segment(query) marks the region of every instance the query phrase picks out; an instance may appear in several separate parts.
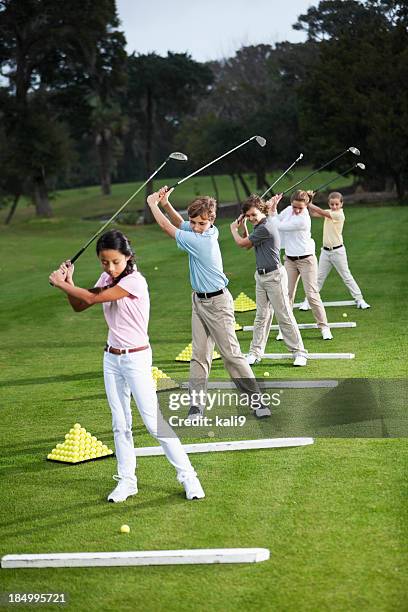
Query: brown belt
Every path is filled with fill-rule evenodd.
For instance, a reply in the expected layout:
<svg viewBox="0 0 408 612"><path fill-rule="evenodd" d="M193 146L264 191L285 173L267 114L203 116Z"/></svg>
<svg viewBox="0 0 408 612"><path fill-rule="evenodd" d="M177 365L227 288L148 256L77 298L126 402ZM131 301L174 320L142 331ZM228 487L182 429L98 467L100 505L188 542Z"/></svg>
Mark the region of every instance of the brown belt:
<svg viewBox="0 0 408 612"><path fill-rule="evenodd" d="M119 355L137 352L145 350L149 348L149 345L143 346L143 347L124 349L119 349L106 345L104 349L105 352L108 352L112 354Z"/></svg>

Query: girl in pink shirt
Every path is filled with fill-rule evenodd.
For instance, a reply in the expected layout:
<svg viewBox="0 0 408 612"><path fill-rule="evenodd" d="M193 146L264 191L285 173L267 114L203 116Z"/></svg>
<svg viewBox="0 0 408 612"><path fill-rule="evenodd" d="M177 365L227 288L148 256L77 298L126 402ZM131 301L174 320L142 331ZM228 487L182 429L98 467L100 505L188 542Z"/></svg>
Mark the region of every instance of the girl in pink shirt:
<svg viewBox="0 0 408 612"><path fill-rule="evenodd" d="M108 501L121 502L138 492L135 472L136 460L132 431L131 394L150 434L160 442L169 461L176 468L178 481L183 484L187 499L203 498L205 494L189 459L176 435L164 419L159 409L151 371L152 357L148 334L149 308L149 295L146 281L136 268L133 250L127 237L119 230L110 230L100 237L96 246L97 255L102 265L103 272L92 290L75 287L73 280L74 267L68 260L49 276L50 282L67 294L71 306L78 313L95 304L102 304L104 314L109 330L104 356L104 380L107 397L111 410L118 474L112 477L119 482L116 487L108 496Z"/></svg>

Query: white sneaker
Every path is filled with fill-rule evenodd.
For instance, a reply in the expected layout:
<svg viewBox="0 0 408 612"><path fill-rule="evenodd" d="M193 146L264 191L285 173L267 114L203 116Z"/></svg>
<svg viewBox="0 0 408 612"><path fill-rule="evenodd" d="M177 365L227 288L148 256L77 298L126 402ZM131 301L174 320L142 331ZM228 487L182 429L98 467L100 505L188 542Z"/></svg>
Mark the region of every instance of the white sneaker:
<svg viewBox="0 0 408 612"><path fill-rule="evenodd" d="M307 311L310 310L310 306L306 297L305 299L300 305L298 309L303 311Z"/></svg>
<svg viewBox="0 0 408 612"><path fill-rule="evenodd" d="M190 500L197 499L201 499L205 497L205 493L197 476L195 475L191 475L184 478L181 482L185 490L186 499Z"/></svg>
<svg viewBox="0 0 408 612"><path fill-rule="evenodd" d="M246 360L249 365L252 365L257 364L261 362L261 359L252 354L247 354L245 355L244 355Z"/></svg>
<svg viewBox="0 0 408 612"><path fill-rule="evenodd" d="M279 331L276 337L276 340L279 341L283 341L283 337L280 328Z"/></svg>
<svg viewBox="0 0 408 612"><path fill-rule="evenodd" d="M321 329L321 332L323 340L329 340L333 339L333 336L331 332L329 327L325 327Z"/></svg>
<svg viewBox="0 0 408 612"><path fill-rule="evenodd" d="M132 480L125 478L121 478L117 475L113 475L113 479L119 482L115 489L108 495L107 501L116 503L125 501L129 497L138 494L137 480Z"/></svg>
<svg viewBox="0 0 408 612"><path fill-rule="evenodd" d="M357 307L358 308L363 309L367 309L370 308L370 305L363 299L359 300L358 299L356 303Z"/></svg>
<svg viewBox="0 0 408 612"><path fill-rule="evenodd" d="M295 357L293 364L293 366L298 367L302 367L307 365L307 359L306 357L302 355L299 355Z"/></svg>
<svg viewBox="0 0 408 612"><path fill-rule="evenodd" d="M253 410L253 414L258 418L266 418L271 416L271 412L269 408L269 407L263 405Z"/></svg>

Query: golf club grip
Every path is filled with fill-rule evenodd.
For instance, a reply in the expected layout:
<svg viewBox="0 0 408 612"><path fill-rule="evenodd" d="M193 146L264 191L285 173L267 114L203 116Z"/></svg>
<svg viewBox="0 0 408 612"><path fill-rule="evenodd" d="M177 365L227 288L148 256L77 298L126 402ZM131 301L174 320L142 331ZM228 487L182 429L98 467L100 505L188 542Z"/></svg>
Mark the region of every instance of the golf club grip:
<svg viewBox="0 0 408 612"><path fill-rule="evenodd" d="M69 260L71 263L72 264L76 261L85 250L85 247L84 247L74 255L74 257ZM53 283L52 284L49 280L49 284L52 286L54 286Z"/></svg>
<svg viewBox="0 0 408 612"><path fill-rule="evenodd" d="M81 255L85 250L85 246L84 248L80 249L80 251L79 251L71 258L70 259L71 264L74 264L75 262Z"/></svg>

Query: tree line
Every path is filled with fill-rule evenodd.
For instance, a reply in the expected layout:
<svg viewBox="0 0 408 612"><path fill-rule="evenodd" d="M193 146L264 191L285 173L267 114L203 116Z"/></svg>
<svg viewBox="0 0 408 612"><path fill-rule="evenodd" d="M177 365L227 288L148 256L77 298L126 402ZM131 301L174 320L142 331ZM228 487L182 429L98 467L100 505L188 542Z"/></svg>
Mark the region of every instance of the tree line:
<svg viewBox="0 0 408 612"><path fill-rule="evenodd" d="M320 164L351 144L361 148L367 168L364 178L365 188L376 190L395 188L401 201L406 191L408 160L408 5L402 0L324 0L299 17L293 28L306 32L307 41L295 44L287 42L242 47L233 57L205 63L198 62L186 53L151 54L127 54L114 0L23 0L0 0L0 203L10 207L8 221L23 194L33 202L38 216L51 216L50 195L54 189L100 183L103 194L109 195L112 181L123 182L146 178L169 152L177 147L190 156L186 173L256 133L266 137L269 145L261 151L248 148L217 165L217 172L230 174L248 192L244 172L255 173L259 190L267 185L266 172L289 164L302 151L313 164ZM340 160L337 170L344 169Z"/></svg>

